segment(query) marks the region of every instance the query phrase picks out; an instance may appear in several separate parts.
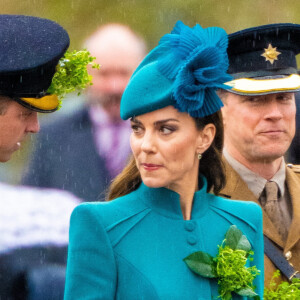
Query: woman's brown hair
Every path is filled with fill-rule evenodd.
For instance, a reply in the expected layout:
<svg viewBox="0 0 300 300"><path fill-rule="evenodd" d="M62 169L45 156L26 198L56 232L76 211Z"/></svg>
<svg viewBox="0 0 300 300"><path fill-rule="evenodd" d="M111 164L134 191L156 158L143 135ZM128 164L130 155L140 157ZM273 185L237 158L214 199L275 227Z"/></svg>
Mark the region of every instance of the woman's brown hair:
<svg viewBox="0 0 300 300"><path fill-rule="evenodd" d="M222 152L224 140L223 123L221 112L218 112L203 118L194 118L198 130L202 130L207 124L214 124L216 128L216 135L210 147L202 154L202 158L199 165L199 172L205 176L208 184L207 191L212 190L216 195L225 186L225 177L224 168L222 160ZM142 182L140 174L132 155L127 165L123 170L113 181L109 188L107 198L108 201L125 195L137 189L141 182Z"/></svg>

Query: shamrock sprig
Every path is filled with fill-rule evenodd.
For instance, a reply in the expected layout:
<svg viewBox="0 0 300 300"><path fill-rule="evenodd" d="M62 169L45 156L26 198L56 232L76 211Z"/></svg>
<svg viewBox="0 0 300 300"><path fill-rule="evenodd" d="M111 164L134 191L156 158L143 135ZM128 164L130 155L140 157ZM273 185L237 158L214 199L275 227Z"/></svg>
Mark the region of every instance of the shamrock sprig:
<svg viewBox="0 0 300 300"><path fill-rule="evenodd" d="M264 299L267 300L295 300L300 299L300 279L296 278L292 279L291 283L286 282L284 281L279 284L276 284L276 280L280 275L280 271L278 270L274 272L272 279L270 283L269 288L265 288L264 293Z"/></svg>
<svg viewBox="0 0 300 300"><path fill-rule="evenodd" d="M218 255L214 257L207 253L202 251L195 252L183 259L189 268L197 274L209 278L216 278L218 281L220 298L223 300L231 300L233 292L241 296L254 297L255 299L259 299L258 295L255 291L255 287L253 284L254 279L261 272L254 266L250 267L246 267L247 259L252 260L253 252L251 250L251 246L246 236L233 224L226 233L225 238L221 246L218 246Z"/></svg>
<svg viewBox="0 0 300 300"><path fill-rule="evenodd" d="M78 94L89 85L93 84L92 83L92 76L88 74L87 65L91 65L91 67L99 69L99 65L93 62L96 58L89 55L91 54L86 50L77 51L75 49L73 52L67 51L64 56L64 57L60 59L54 76L51 84L47 92L51 94L57 95L60 101L67 93L76 91Z"/></svg>

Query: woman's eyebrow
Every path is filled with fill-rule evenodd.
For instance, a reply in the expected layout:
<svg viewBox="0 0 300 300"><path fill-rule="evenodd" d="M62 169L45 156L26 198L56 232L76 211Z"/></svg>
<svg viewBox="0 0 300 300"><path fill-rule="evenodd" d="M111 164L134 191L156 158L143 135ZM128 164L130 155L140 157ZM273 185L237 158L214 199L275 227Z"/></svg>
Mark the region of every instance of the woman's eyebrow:
<svg viewBox="0 0 300 300"><path fill-rule="evenodd" d="M154 122L155 125L160 125L164 123L166 123L170 121L174 121L179 123L179 120L178 119L171 118L167 119L161 120Z"/></svg>
<svg viewBox="0 0 300 300"><path fill-rule="evenodd" d="M135 118L131 118L130 120L132 123L141 124L143 123L141 122L136 118L134 117Z"/></svg>
<svg viewBox="0 0 300 300"><path fill-rule="evenodd" d="M179 120L178 119L170 118L169 119L165 119L156 121L155 120L154 125L160 125L166 123L170 121L174 121L179 123ZM143 123L136 118L132 118L131 121L132 122L136 124L141 124Z"/></svg>

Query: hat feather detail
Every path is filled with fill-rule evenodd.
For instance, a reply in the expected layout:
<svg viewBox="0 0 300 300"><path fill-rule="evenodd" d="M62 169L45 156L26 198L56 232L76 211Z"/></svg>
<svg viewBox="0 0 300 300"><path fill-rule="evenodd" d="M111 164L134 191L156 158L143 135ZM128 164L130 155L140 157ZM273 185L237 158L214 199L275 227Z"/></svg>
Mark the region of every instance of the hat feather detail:
<svg viewBox="0 0 300 300"><path fill-rule="evenodd" d="M161 38L160 44L163 48L168 49L158 62L158 67L160 72L169 79L174 80L172 96L175 101L175 107L182 112L187 112L194 117L203 117L211 114L217 111L223 106L221 101L215 92L218 88L229 89L224 83L231 80L231 76L226 73L229 65L226 49L228 44L228 39L226 33L222 28L214 27L204 29L198 24L192 28L185 25L179 20L170 34L167 34Z"/></svg>

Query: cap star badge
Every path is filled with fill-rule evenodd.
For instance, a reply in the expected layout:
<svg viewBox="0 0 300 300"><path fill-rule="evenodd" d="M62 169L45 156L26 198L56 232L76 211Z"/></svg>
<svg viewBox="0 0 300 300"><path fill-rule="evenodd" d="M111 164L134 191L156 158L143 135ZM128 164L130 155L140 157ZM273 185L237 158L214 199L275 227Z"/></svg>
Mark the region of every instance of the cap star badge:
<svg viewBox="0 0 300 300"><path fill-rule="evenodd" d="M278 60L278 56L282 53L278 51L277 52L277 47L273 47L270 43L268 46L268 48L264 48L265 51L264 52L261 56L265 57L265 61L269 61L272 65L274 62L274 60Z"/></svg>

